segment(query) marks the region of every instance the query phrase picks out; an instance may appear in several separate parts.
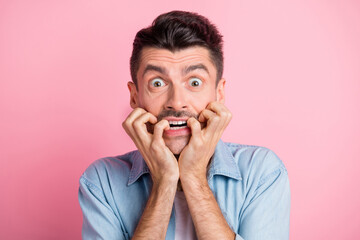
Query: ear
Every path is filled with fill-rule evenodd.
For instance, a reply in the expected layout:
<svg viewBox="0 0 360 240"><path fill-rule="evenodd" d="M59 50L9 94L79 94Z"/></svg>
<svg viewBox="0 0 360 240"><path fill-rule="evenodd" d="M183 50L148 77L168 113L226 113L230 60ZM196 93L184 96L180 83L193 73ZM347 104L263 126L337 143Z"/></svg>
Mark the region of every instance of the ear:
<svg viewBox="0 0 360 240"><path fill-rule="evenodd" d="M138 97L136 85L132 82L128 82L127 84L130 94L130 106L134 109L138 107L138 102L137 95Z"/></svg>
<svg viewBox="0 0 360 240"><path fill-rule="evenodd" d="M221 103L224 103L225 101L225 85L226 81L223 77L222 79L220 79L217 85L216 92L216 100Z"/></svg>

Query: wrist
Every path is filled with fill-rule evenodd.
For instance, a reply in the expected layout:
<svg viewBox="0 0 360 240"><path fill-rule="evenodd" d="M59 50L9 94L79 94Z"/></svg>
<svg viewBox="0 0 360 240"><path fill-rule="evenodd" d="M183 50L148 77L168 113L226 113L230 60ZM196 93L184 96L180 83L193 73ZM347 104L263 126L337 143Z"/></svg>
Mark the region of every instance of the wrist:
<svg viewBox="0 0 360 240"><path fill-rule="evenodd" d="M172 188L176 189L177 188L178 180L179 182L179 177L177 176L171 175L173 176L163 176L160 178L152 178L153 182L153 187L159 189L163 189Z"/></svg>
<svg viewBox="0 0 360 240"><path fill-rule="evenodd" d="M207 179L207 170L206 166L180 166L179 170L180 172L180 173L179 177L181 181L202 181Z"/></svg>
<svg viewBox="0 0 360 240"><path fill-rule="evenodd" d="M181 174L180 176L180 180L183 187L192 186L206 186L208 185L207 180L206 173L200 174L193 174L187 173L189 174Z"/></svg>

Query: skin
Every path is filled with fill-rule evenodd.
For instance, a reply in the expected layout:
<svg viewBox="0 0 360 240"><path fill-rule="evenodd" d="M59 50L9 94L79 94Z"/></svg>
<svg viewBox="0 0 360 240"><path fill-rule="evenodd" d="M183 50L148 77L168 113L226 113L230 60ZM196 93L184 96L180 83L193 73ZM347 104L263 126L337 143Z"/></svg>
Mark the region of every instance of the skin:
<svg viewBox="0 0 360 240"><path fill-rule="evenodd" d="M211 60L208 49L201 47L190 47L179 51L173 52L164 49L146 48L142 50L140 65L137 75L137 87L131 82L127 83L130 93L130 105L134 109L123 123L124 129L132 139L144 158L150 170L153 183L153 188L142 216L132 239L165 239L166 232L170 217L178 182L181 183L195 227L198 239L234 239L235 235L227 224L208 185L206 177L207 167L222 134L231 119L231 113L224 105L224 97L225 78L216 83L216 68ZM175 120L187 121L187 128L180 130L171 130L168 122ZM181 112L181 116L168 115L168 113Z"/></svg>

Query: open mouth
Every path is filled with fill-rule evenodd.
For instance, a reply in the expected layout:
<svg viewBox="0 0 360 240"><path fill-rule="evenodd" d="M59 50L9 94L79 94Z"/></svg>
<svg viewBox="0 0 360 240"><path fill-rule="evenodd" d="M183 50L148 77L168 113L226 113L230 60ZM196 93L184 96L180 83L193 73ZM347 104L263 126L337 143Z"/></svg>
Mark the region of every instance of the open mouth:
<svg viewBox="0 0 360 240"><path fill-rule="evenodd" d="M185 121L169 121L170 126L170 130L175 130L185 128L187 127L187 122Z"/></svg>

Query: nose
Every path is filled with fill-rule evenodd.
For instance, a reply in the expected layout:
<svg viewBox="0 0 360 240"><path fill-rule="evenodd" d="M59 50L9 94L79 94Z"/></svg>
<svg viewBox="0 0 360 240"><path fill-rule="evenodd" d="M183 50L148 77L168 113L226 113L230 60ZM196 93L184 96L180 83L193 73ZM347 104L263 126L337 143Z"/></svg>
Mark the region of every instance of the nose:
<svg viewBox="0 0 360 240"><path fill-rule="evenodd" d="M182 86L177 85L173 84L171 88L171 91L168 92L168 100L166 104L166 109L168 110L172 110L179 111L184 110L188 108L187 102L186 91Z"/></svg>

